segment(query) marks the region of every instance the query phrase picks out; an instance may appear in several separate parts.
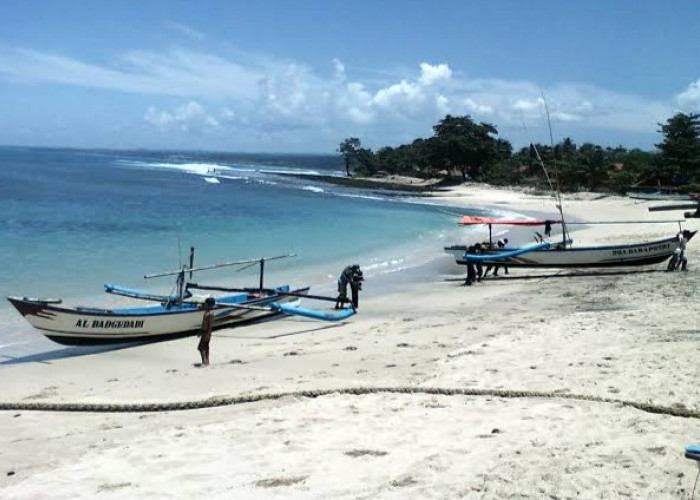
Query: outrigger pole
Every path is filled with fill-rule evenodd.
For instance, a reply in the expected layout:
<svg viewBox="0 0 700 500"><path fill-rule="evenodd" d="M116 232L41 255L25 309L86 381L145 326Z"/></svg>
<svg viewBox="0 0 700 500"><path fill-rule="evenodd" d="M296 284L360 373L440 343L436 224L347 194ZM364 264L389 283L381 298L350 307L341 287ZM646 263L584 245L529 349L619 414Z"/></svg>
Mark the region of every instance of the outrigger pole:
<svg viewBox="0 0 700 500"><path fill-rule="evenodd" d="M185 268L185 270L191 273L208 270L231 266L248 264L281 259L284 258L295 257L297 254L287 254L271 257L264 257L234 261L189 269ZM144 275L144 279L149 279L153 278L178 275L184 271L182 270L175 271L171 271L160 273Z"/></svg>
<svg viewBox="0 0 700 500"><path fill-rule="evenodd" d="M262 292L264 283L264 267L265 261L277 260L296 256L296 254L287 254L270 257L264 257L228 262L195 268L192 267L194 259L194 247L190 248L190 268L185 266L180 270L144 275L144 279L148 279L169 276L177 276L178 296L182 302L187 288L185 281L185 273L189 272L191 280L194 272L209 270L225 267L240 265L245 266L241 270L246 268L253 264L260 264L260 269L259 288Z"/></svg>
<svg viewBox="0 0 700 500"><path fill-rule="evenodd" d="M266 292L275 293L280 295L310 299L323 301L336 302L338 298L325 296L313 295L306 293L281 291L276 289L269 289L263 288L262 291ZM188 288L211 291L236 292L249 292L258 291L258 289L252 288L232 288L226 287L198 285L197 283L188 283Z"/></svg>

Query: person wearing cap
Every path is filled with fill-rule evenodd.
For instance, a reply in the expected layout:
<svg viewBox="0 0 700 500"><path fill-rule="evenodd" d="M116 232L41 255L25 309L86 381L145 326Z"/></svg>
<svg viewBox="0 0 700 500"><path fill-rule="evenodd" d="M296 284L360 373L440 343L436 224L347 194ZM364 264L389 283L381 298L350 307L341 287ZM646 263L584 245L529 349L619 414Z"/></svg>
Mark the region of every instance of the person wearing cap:
<svg viewBox="0 0 700 500"><path fill-rule="evenodd" d="M214 315L212 310L215 304L215 299L212 297L208 297L204 302L202 306L204 313L201 327L198 335L200 339L198 346L198 351L200 352L202 361L200 366L204 367L209 365L209 345L213 327Z"/></svg>

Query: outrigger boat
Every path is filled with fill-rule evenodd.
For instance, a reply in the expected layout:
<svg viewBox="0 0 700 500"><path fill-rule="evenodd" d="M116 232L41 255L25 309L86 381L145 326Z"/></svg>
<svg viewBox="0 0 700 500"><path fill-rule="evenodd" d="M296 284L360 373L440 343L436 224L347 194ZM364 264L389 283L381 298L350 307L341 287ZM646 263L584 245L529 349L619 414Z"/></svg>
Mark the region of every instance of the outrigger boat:
<svg viewBox="0 0 700 500"><path fill-rule="evenodd" d="M570 224L587 224L678 223L680 231L682 220L672 221L635 221L567 222L564 216L556 166L556 154L554 158L555 175L552 179L536 147L531 144L533 150L553 193L555 204L560 216L559 220L519 219L518 220L464 216L459 223L464 225L485 224L489 225L489 244L480 254L467 254L468 247L460 245L445 248L445 250L456 255L457 264L465 265L476 263L495 266L547 268L599 268L641 266L656 264L671 258L677 249L683 250L685 243L691 239L697 231L682 231L671 237L659 240L616 245L581 247L574 247L567 228ZM536 226L541 225L550 230L552 224L562 224L562 241L554 243L537 233L537 244L518 248L499 248L492 243L492 227L497 224ZM551 147L554 151L551 124L548 107L542 95L549 127ZM698 202L697 214L700 214L700 202Z"/></svg>
<svg viewBox="0 0 700 500"><path fill-rule="evenodd" d="M303 308L291 304L305 298L335 302L336 298L309 295L309 287L292 289L287 285L266 288L263 284L265 262L293 256L289 255L243 260L197 268L192 267L194 248L190 251L190 267L185 266L181 270L143 276L145 279L177 275L177 293L172 295L160 295L109 284L104 284L105 292L137 299L160 302L156 305L107 309L80 306L64 308L60 299L43 299L23 297L8 297L8 299L30 324L51 340L64 345L88 345L159 341L196 334L201 326L203 315L202 305L207 296L194 296L190 290L223 291L230 294L215 297L214 316L214 329L220 329L282 314L298 315L320 320L335 321L345 319L355 314L354 308L350 307L333 312L327 312ZM228 288L200 285L185 281L186 272L191 278L193 273L227 266L242 266L241 270L256 264L260 265L260 279L258 288Z"/></svg>
<svg viewBox="0 0 700 500"><path fill-rule="evenodd" d="M445 251L454 255L457 263L463 265L473 262L479 262L485 265L496 265L512 267L549 268L586 268L642 266L660 263L670 258L681 243L677 235L664 239L637 243L603 246L573 247L571 239L556 243L542 239L534 245L514 248L494 248L494 244L489 244L482 254L467 254L467 245L456 245L445 247ZM542 226L547 221L538 219L519 220L464 216L459 223L464 225L487 224L491 230L491 225ZM684 237L687 242L695 235L696 231L684 231ZM645 221L645 223L666 223L679 221ZM551 223L558 224L562 221L549 221ZM614 221L609 223L626 223Z"/></svg>

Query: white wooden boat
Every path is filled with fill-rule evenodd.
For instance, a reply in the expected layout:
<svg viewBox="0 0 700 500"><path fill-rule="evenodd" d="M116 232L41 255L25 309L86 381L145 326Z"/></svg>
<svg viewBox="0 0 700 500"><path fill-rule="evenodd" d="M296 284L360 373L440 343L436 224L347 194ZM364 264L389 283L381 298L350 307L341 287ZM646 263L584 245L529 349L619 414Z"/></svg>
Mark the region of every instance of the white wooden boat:
<svg viewBox="0 0 700 500"><path fill-rule="evenodd" d="M199 301L170 301L168 297L163 297L164 301L156 305L107 309L80 306L64 308L59 301L21 297L8 297L8 299L25 319L49 339L64 345L83 345L115 343L157 341L197 334L202 323L203 310ZM295 296L264 292L247 292L217 297L214 311L214 328L219 329L283 313L268 306L273 303L284 303L299 299ZM282 293L291 291L287 285L274 288ZM308 292L308 288L293 290L300 295Z"/></svg>
<svg viewBox="0 0 700 500"><path fill-rule="evenodd" d="M571 241L521 248L508 247L495 249L493 244L484 249L481 255L467 254L468 245L454 245L443 248L454 256L457 263L463 265L477 261L485 265L495 265L511 267L555 268L586 268L643 266L657 264L669 259L682 244L677 235L665 239L617 245L573 247ZM520 221L491 218L463 217L461 224L499 224L535 226L544 224L544 220L526 220ZM686 242L695 235L696 231L682 231Z"/></svg>
<svg viewBox="0 0 700 500"><path fill-rule="evenodd" d="M98 344L159 341L196 334L202 325L204 296L196 297L191 294L190 289L228 292L228 294L215 297L213 329L229 327L268 317L284 314L298 315L326 321L339 321L356 313L352 307L330 313L292 306L291 302L306 298L336 302L336 297L322 297L309 295L309 286L292 290L286 285L269 288L263 287L263 270L266 261L287 257L291 255L231 262L193 269L191 255L190 268L185 267L181 270L144 276L148 278L177 275L177 295L162 295L106 284L105 292L159 303L154 305L114 308L109 309L83 306L64 307L61 300L11 296L7 298L23 317L34 327L51 340L64 345L93 345ZM245 268L255 264L260 264L260 286L256 288L233 288L211 287L185 282L185 274L227 266L240 265Z"/></svg>

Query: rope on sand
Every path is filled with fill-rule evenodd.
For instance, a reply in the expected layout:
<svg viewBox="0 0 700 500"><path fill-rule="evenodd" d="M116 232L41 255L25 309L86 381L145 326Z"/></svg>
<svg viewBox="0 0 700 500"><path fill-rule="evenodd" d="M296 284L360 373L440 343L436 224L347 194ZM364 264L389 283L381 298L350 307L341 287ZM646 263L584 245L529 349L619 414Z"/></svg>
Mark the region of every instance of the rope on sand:
<svg viewBox="0 0 700 500"><path fill-rule="evenodd" d="M102 413L158 412L202 409L275 400L288 397L316 398L335 394L343 395L400 394L448 396L481 396L505 398L525 398L571 400L605 403L634 408L646 412L684 418L700 419L700 411L675 406L671 407L639 402L589 395L571 394L549 391L524 391L500 389L407 387L356 387L333 389L307 390L288 392L254 394L248 395L215 397L202 400L175 402L141 403L62 403L40 402L0 402L0 411L34 411Z"/></svg>

